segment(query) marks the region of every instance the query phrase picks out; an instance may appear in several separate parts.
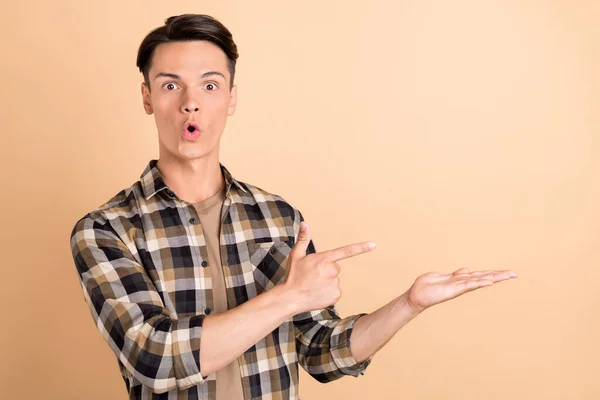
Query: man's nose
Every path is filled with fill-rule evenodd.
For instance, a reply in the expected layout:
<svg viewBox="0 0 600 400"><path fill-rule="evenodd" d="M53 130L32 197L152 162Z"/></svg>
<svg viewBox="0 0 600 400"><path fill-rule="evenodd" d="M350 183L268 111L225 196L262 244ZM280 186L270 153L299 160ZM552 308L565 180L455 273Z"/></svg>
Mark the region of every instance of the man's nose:
<svg viewBox="0 0 600 400"><path fill-rule="evenodd" d="M195 105L186 104L185 106L184 104L184 112L190 113L195 112L196 112L200 109Z"/></svg>
<svg viewBox="0 0 600 400"><path fill-rule="evenodd" d="M194 100L190 98L182 105L182 111L188 113L198 112L199 110L198 103Z"/></svg>

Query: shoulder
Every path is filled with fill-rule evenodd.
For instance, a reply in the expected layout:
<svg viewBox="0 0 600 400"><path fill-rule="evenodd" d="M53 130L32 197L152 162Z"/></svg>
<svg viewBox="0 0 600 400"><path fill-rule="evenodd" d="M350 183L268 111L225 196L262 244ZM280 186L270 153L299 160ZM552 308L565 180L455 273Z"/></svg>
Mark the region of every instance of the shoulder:
<svg viewBox="0 0 600 400"><path fill-rule="evenodd" d="M255 202L257 205L269 207L269 209L276 210L284 216L293 216L300 211L291 203L281 195L274 193L252 184L238 181L241 186L245 188L247 192L244 197L248 199L252 198L251 202Z"/></svg>
<svg viewBox="0 0 600 400"><path fill-rule="evenodd" d="M140 199L143 199L141 182L137 181L130 186L121 190L104 202L91 210L77 220L74 225L71 231L71 239L79 232L91 229L110 229L110 225L112 221L135 221L140 209Z"/></svg>
<svg viewBox="0 0 600 400"><path fill-rule="evenodd" d="M243 197L252 199L251 201L256 203L257 205L269 207L270 210L277 210L281 216L288 216L295 219L301 212L286 198L279 194L267 190L261 187L245 182L238 181L239 184L246 189L247 193Z"/></svg>
<svg viewBox="0 0 600 400"><path fill-rule="evenodd" d="M264 234L273 238L282 238L286 237L295 240L299 231L299 225L303 218L301 212L289 201L280 194L274 193L261 187L245 182L237 181L246 191L236 190L236 196L240 196L238 201L244 206L238 208L237 218L240 220L246 220L256 233Z"/></svg>

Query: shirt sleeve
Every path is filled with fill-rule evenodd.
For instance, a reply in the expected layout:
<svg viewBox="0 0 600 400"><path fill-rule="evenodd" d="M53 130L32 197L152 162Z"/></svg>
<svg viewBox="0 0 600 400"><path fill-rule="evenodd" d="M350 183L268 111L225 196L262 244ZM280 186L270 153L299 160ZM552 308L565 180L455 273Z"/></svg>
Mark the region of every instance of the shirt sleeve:
<svg viewBox="0 0 600 400"><path fill-rule="evenodd" d="M347 375L356 376L363 375L365 370L372 360L373 355L359 364L350 351L350 338L355 323L358 319L367 314L363 313L340 319L336 307L332 305L324 309L301 313L293 317L296 336L296 346L299 363L315 379L323 383L332 381ZM299 223L304 220L301 213L297 211L294 226L294 230L296 239L299 231ZM306 254L316 253L316 249L311 239Z"/></svg>
<svg viewBox="0 0 600 400"><path fill-rule="evenodd" d="M144 268L132 254L137 254L136 249L129 249L106 219L88 214L76 223L71 234L70 246L85 300L89 307L96 326L119 360L133 377L157 393L163 393L175 388L182 390L205 381L200 372L200 344L204 314L178 319L169 317L171 313L164 305L162 299Z"/></svg>

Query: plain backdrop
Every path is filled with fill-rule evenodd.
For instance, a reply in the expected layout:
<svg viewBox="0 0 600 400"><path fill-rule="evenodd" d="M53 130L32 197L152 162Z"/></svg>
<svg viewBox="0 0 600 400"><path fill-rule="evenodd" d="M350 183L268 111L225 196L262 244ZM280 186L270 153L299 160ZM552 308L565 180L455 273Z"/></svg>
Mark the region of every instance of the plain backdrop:
<svg viewBox="0 0 600 400"><path fill-rule="evenodd" d="M428 271L449 272L459 268L517 270L520 278L466 295L428 310L395 335L360 378L347 377L323 386L301 371L300 390L302 399L600 399L599 291L600 267L600 2L583 0L323 1L62 1L2 1L0 30L1 246L0 392L5 399L125 399L127 394L113 353L97 331L83 298L69 247L70 230L79 218L137 180L148 160L159 157L155 121L143 111L140 92L141 75L135 67L136 50L144 36L171 15L206 12L220 19L232 32L240 53L236 76L240 103L223 136L221 160L236 178L280 195L301 210L310 224L318 251L358 241L375 240L377 251L342 262L342 300L337 304L342 315L373 311L407 290L417 276Z"/></svg>

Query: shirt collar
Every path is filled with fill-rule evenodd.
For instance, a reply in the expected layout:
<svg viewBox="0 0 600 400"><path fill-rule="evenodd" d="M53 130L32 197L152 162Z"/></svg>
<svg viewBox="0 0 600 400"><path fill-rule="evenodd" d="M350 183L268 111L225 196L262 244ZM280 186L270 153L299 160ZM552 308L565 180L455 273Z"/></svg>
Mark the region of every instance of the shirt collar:
<svg viewBox="0 0 600 400"><path fill-rule="evenodd" d="M168 188L161 173L157 167L157 160L153 159L148 164L140 176L140 178L143 194L146 200L148 200L155 194ZM234 185L245 193L247 193L247 191L231 174L225 167L223 164L219 163L223 176L225 180L226 194L229 194L229 191L232 185Z"/></svg>

